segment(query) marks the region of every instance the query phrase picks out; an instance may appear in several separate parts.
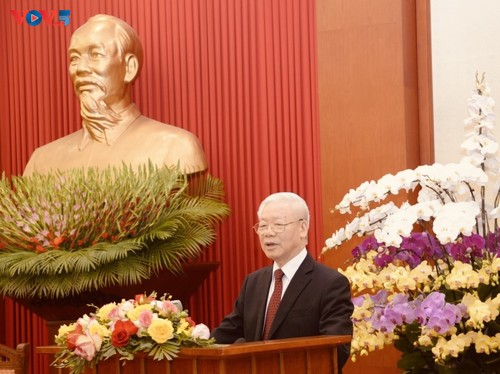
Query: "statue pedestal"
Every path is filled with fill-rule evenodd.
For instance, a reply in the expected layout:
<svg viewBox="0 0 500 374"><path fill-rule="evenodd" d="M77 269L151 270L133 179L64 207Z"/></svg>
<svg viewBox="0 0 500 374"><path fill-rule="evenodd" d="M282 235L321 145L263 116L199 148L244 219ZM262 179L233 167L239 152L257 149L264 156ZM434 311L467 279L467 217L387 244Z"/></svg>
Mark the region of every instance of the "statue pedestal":
<svg viewBox="0 0 500 374"><path fill-rule="evenodd" d="M75 322L78 318L96 310L88 304L99 307L110 302L119 302L123 299L131 299L136 295L145 293L149 295L152 291L156 291L159 298L165 293L172 295L172 299L177 299L181 301L185 309L189 309L189 299L197 290L201 284L211 272L218 268L219 263L215 262L189 263L183 265L183 272L178 275L164 269L160 274L135 285L107 287L94 291L84 292L77 295L58 299L13 299L18 303L22 305L45 320L50 339L49 344L54 344L53 338L57 333L60 325Z"/></svg>

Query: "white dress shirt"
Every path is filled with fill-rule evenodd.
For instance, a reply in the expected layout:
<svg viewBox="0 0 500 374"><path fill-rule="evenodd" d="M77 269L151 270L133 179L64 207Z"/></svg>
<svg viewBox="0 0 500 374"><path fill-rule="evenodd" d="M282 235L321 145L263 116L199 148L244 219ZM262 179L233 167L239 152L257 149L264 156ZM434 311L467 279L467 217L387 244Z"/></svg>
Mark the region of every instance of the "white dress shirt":
<svg viewBox="0 0 500 374"><path fill-rule="evenodd" d="M305 247L293 258L284 265L281 269L284 274L282 280L283 285L282 294L282 298L287 288L291 280L302 263L307 255L307 251ZM267 313L267 307L270 301L270 299L274 290L275 282L274 275L274 271L280 267L275 263L273 265L272 281L269 289L266 307L266 315Z"/></svg>

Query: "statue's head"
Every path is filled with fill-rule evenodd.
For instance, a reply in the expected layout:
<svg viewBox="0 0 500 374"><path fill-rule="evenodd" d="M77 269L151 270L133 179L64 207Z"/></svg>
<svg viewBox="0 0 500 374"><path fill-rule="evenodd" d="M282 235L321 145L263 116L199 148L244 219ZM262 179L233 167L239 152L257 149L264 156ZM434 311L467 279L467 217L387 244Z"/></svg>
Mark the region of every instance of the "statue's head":
<svg viewBox="0 0 500 374"><path fill-rule="evenodd" d="M123 95L122 91L132 83L138 75L142 64L143 57L142 44L135 30L121 19L108 15L95 15L73 33L68 51L69 59L69 72L78 96L83 91L92 91L92 80L105 87L97 87L105 90L106 102L111 105Z"/></svg>
<svg viewBox="0 0 500 374"><path fill-rule="evenodd" d="M130 87L139 74L143 59L142 45L136 31L129 25L121 19L108 15L95 15L73 33L68 51L69 61L69 73L74 85L75 91L81 102L81 110L84 123L87 127L110 127L119 119L119 112L131 104Z"/></svg>

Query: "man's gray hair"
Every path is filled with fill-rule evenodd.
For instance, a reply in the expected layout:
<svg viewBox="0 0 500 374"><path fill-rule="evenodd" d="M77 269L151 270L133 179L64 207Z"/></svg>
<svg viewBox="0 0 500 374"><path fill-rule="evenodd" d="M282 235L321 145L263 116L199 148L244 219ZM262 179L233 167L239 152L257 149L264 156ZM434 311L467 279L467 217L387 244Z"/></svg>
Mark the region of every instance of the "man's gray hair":
<svg viewBox="0 0 500 374"><path fill-rule="evenodd" d="M304 199L298 195L294 193L290 192L277 192L279 193L274 193L265 198L261 203L257 212L257 215L260 220L262 211L267 204L271 202L280 201L286 201L290 203L291 209L295 209L299 211L302 216L301 218L305 220L309 225L310 216L309 209Z"/></svg>

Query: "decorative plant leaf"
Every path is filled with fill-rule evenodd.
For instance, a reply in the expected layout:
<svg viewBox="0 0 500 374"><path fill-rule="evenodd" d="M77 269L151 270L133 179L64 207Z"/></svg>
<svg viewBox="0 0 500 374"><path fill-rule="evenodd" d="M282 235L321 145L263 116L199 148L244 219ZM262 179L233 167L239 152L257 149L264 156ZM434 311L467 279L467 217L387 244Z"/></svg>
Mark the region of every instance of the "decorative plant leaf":
<svg viewBox="0 0 500 374"><path fill-rule="evenodd" d="M164 360L162 359L172 360L177 357L177 353L180 351L180 346L178 342L168 341L160 345L156 345L150 352L149 355L152 356L156 360Z"/></svg>
<svg viewBox="0 0 500 374"><path fill-rule="evenodd" d="M3 175L0 182L0 294L16 297L58 298L108 286L134 284L163 269L181 271L183 262L198 255L203 247L210 245L215 240L215 226L229 214L229 209L223 201L224 191L221 181L208 175L199 178L194 186L189 185L188 177L175 168L158 168L150 163L136 170L126 166L98 171L94 169L79 169L64 173L36 174L29 177L14 177L10 180Z"/></svg>

